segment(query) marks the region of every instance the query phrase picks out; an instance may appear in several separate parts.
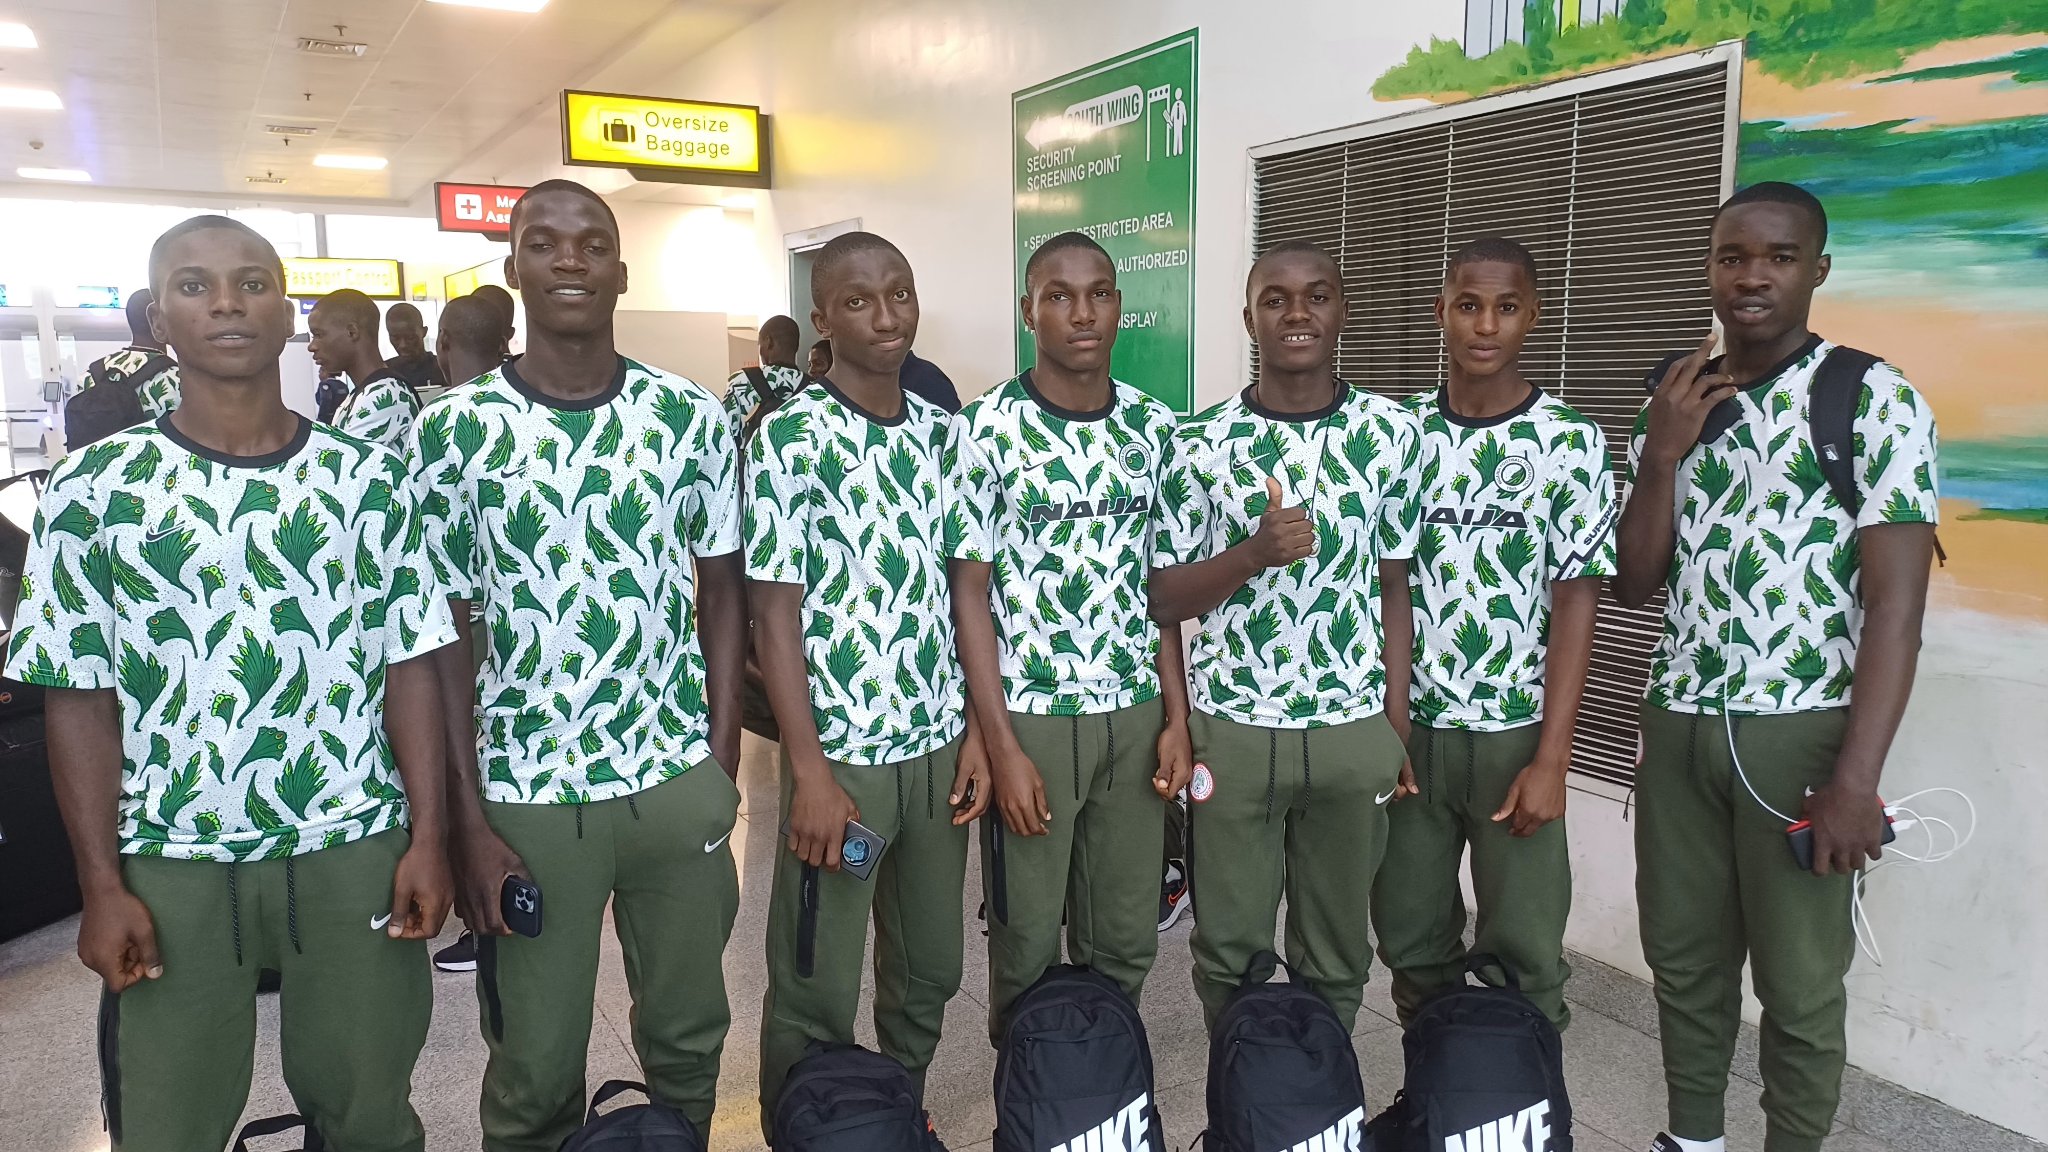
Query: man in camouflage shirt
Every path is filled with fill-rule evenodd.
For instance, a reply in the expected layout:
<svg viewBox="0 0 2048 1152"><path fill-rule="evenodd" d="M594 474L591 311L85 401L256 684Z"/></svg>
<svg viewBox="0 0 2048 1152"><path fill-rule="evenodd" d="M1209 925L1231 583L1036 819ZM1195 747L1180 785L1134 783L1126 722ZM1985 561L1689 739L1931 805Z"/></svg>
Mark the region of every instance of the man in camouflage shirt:
<svg viewBox="0 0 2048 1152"><path fill-rule="evenodd" d="M1450 358L1447 382L1406 402L1422 425L1421 528L1411 569L1416 637L1409 751L1421 793L1392 805L1387 856L1376 881L1371 914L1382 959L1392 971L1395 1005L1404 1025L1431 992L1464 979L1466 913L1459 868L1469 845L1477 910L1476 952L1498 957L1523 991L1560 1029L1567 1024L1563 936L1571 902L1570 861L1562 819L1574 728L1589 664L1601 577L1612 573L1613 490L1604 438L1596 425L1525 378L1518 359L1540 310L1535 260L1520 244L1498 237L1471 241L1452 254L1435 308Z"/></svg>
<svg viewBox="0 0 2048 1152"><path fill-rule="evenodd" d="M1880 854L1885 822L1877 782L1913 682L1937 517L1935 420L1925 400L1892 365L1875 363L1856 386L1852 465L1860 510L1845 509L1822 470L1807 411L1815 381L1835 349L1807 327L1813 291L1827 278L1826 215L1818 200L1793 184L1763 183L1734 194L1712 224L1707 278L1727 351L1710 360L1712 338L1669 370L1637 422L1629 452L1631 488L1619 530L1618 599L1637 607L1665 588L1663 636L1652 661L1638 780L1638 900L1645 954L1655 976L1671 1125L1658 1150L1720 1152L1746 957L1763 1010L1760 1065L1769 1152L1817 1152L1834 1121L1845 1057L1846 974L1855 951L1850 909L1855 873ZM1811 872L1801 869L1788 847L1787 825L1810 820ZM1719 404L1735 405L1733 424L1707 422Z"/></svg>
<svg viewBox="0 0 2048 1152"><path fill-rule="evenodd" d="M245 1105L253 1067L258 970L282 972L283 1071L299 1111L337 1147L420 1151L425 1141L408 1093L432 1009L423 942L439 931L451 898L442 834L442 746L432 654L455 637L442 586L417 558L421 526L402 462L386 449L305 420L282 404L279 359L295 322L276 251L250 228L221 216L197 216L168 230L151 251L152 323L182 362L184 399L177 411L65 457L53 471L39 514L6 674L46 688L51 770L85 894L77 951L104 982L100 1036L106 1118L115 1149L177 1152L225 1146Z"/></svg>
<svg viewBox="0 0 2048 1152"><path fill-rule="evenodd" d="M1194 981L1211 1025L1259 951L1270 950L1281 893L1287 893L1287 956L1349 1026L1358 1009L1372 956L1363 926L1388 827L1385 806L1402 789L1411 632L1406 564L1415 547L1419 426L1399 404L1349 385L1334 374L1335 353L1347 311L1341 274L1331 256L1313 245L1288 242L1259 257L1248 278L1245 323L1259 350L1259 379L1241 393L1181 425L1161 490L1162 519L1151 585L1152 616L1162 622L1199 619L1190 662L1195 765L1191 786Z"/></svg>

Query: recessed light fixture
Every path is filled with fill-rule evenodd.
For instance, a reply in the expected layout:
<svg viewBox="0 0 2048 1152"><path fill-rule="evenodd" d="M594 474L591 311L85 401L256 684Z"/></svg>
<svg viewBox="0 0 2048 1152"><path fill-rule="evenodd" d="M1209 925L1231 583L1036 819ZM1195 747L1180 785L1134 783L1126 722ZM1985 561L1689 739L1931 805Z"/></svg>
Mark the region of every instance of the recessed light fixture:
<svg viewBox="0 0 2048 1152"><path fill-rule="evenodd" d="M380 156L375 156L340 154L320 154L314 158L315 167L371 171L380 171L387 167L388 160Z"/></svg>
<svg viewBox="0 0 2048 1152"><path fill-rule="evenodd" d="M449 5L525 13L536 13L546 6L549 0L430 0L430 2Z"/></svg>
<svg viewBox="0 0 2048 1152"><path fill-rule="evenodd" d="M46 110L61 110L64 106L57 94L50 90L13 87L0 87L0 108Z"/></svg>
<svg viewBox="0 0 2048 1152"><path fill-rule="evenodd" d="M84 183L92 182L91 174L81 169L34 167L22 167L17 169L17 176L24 179Z"/></svg>
<svg viewBox="0 0 2048 1152"><path fill-rule="evenodd" d="M0 22L0 48L23 49L34 49L38 47L38 42L33 32L27 25L16 22Z"/></svg>
<svg viewBox="0 0 2048 1152"><path fill-rule="evenodd" d="M280 124L266 124L266 131L271 134L289 137L309 137L316 134L318 129L308 126Z"/></svg>

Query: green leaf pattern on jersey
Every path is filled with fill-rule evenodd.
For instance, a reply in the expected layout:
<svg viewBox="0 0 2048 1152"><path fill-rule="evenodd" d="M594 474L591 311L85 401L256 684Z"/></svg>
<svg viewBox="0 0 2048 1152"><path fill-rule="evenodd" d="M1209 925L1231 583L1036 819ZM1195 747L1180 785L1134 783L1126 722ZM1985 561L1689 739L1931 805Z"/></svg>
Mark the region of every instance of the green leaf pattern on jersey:
<svg viewBox="0 0 2048 1152"><path fill-rule="evenodd" d="M739 548L738 463L730 422L710 393L692 381L623 359L617 394L585 410L550 406L509 367L485 375L430 407L419 423L409 462L422 485L427 558L460 597L481 600L488 640L479 682L484 799L511 803L586 802L633 794L686 771L709 754L704 660L696 629L695 556L723 555Z"/></svg>
<svg viewBox="0 0 2048 1152"><path fill-rule="evenodd" d="M146 418L153 420L177 409L181 398L180 372L176 364L169 364L147 378L137 379L134 375L147 366L153 352L128 346L103 358L106 368L124 375L133 383L139 403Z"/></svg>
<svg viewBox="0 0 2048 1152"><path fill-rule="evenodd" d="M1158 477L1175 424L1171 410L1125 383L1114 383L1114 408L1100 419L1074 420L1047 409L1020 376L972 402L952 422L963 492L947 519L945 538L949 556L993 564L991 599L1007 705L1017 712L1059 715L1093 714L1152 699L1160 692L1155 665L1160 631L1148 618L1146 589Z"/></svg>
<svg viewBox="0 0 2048 1152"><path fill-rule="evenodd" d="M1319 418L1277 421L1255 411L1241 394L1180 425L1161 487L1161 526L1155 541L1155 566L1203 561L1252 536L1267 505L1266 478L1279 479L1287 504L1308 507L1319 538L1317 552L1286 567L1262 571L1199 622L1189 668L1192 704L1214 715L1269 727L1300 728L1344 723L1381 712L1385 695L1378 564L1416 552L1421 431L1414 416L1392 401L1349 386L1335 410Z"/></svg>
<svg viewBox="0 0 2048 1152"><path fill-rule="evenodd" d="M1743 420L1714 443L1695 447L1679 466L1676 544L1661 638L1652 661L1648 698L1656 706L1686 712L1784 713L1845 706L1850 702L1855 650L1862 623L1857 529L1881 524L1938 522L1938 495L1934 478L1938 436L1931 407L1892 365L1880 363L1867 372L1853 424L1854 474L1864 499L1860 515L1852 519L1827 484L1809 429L1808 399L1813 377L1832 345L1822 342L1768 384L1737 393ZM1637 421L1630 443L1630 468L1638 464L1647 430L1647 410Z"/></svg>
<svg viewBox="0 0 2048 1152"><path fill-rule="evenodd" d="M1599 427L1557 399L1537 392L1523 409L1480 428L1461 423L1445 410L1440 392L1428 392L1404 402L1422 426L1421 528L1410 576L1415 628L1411 713L1431 726L1493 731L1541 720L1552 581L1614 574L1613 529L1616 512L1606 443Z"/></svg>
<svg viewBox="0 0 2048 1152"><path fill-rule="evenodd" d="M771 414L748 443L746 537L748 578L803 586L803 634L813 709L826 755L853 764L887 764L923 755L954 739L963 728L963 681L957 664L943 549L943 528L958 491L958 455L948 450L948 413L907 392L901 420L892 424L876 423L824 385L802 391Z"/></svg>
<svg viewBox="0 0 2048 1152"><path fill-rule="evenodd" d="M742 427L755 410L768 398L753 383L746 371L735 373L729 378L723 404L736 429ZM760 368L769 391L779 401L785 401L804 387L806 378L803 372L793 367L766 364Z"/></svg>
<svg viewBox="0 0 2048 1152"><path fill-rule="evenodd" d="M238 860L291 855L347 842L403 824L407 810L384 734L382 684L388 662L412 659L454 639L444 588L383 577L411 562L403 552L417 514L401 460L383 447L316 425L289 460L264 467L229 466L194 454L148 423L65 458L53 471L38 520L7 674L49 687L114 690L121 710L123 753L118 828L121 852L185 859ZM314 577L360 552L384 558L354 580L315 583ZM351 518L333 511L375 488L387 495L371 513Z"/></svg>
<svg viewBox="0 0 2048 1152"><path fill-rule="evenodd" d="M334 416L334 426L351 435L383 445L397 452L404 452L414 424L420 413L418 396L398 377L387 372L379 372L350 394Z"/></svg>

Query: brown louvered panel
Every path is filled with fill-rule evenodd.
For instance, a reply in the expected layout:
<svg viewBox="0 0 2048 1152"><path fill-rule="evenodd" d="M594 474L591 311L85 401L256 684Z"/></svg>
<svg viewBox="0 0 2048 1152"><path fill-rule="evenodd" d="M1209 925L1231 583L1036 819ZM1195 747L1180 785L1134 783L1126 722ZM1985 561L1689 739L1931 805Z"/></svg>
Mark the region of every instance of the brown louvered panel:
<svg viewBox="0 0 2048 1152"><path fill-rule="evenodd" d="M1644 398L1643 373L1664 354L1694 346L1711 323L1704 273L1708 224L1721 193L1727 123L1728 65L1719 62L1696 69L1408 127L1367 126L1356 136L1254 161L1254 252L1288 240L1311 240L1337 253L1353 307L1339 350L1339 371L1357 384L1396 398L1438 386L1445 356L1432 310L1446 255L1460 243L1487 234L1511 235L1529 247L1539 262L1545 313L1523 356L1531 375L1602 426L1618 469ZM1609 595L1603 599L1576 746L1575 769L1592 776L1632 784L1640 702L1660 627L1662 597L1643 610L1623 610Z"/></svg>

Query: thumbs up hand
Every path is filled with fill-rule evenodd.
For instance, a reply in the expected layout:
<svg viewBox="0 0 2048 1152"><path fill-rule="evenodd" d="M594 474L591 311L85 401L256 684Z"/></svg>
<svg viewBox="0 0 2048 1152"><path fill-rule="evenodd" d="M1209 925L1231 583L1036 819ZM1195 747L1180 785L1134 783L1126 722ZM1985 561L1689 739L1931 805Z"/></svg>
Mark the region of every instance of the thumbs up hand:
<svg viewBox="0 0 2048 1152"><path fill-rule="evenodd" d="M1254 559L1264 568L1281 567L1308 556L1315 550L1316 534L1305 510L1300 506L1282 507L1283 492L1277 479L1267 476L1266 481L1268 504L1260 519L1260 527L1248 543Z"/></svg>

